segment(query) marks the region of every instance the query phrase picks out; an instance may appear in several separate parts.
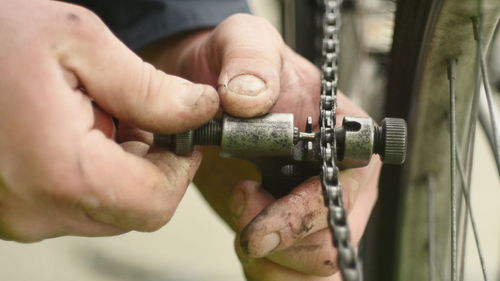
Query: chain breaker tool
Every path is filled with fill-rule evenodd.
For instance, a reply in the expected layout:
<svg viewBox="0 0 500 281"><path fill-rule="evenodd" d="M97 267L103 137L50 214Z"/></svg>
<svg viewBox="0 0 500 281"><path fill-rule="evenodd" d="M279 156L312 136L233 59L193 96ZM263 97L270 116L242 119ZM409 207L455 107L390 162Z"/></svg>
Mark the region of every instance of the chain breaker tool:
<svg viewBox="0 0 500 281"><path fill-rule="evenodd" d="M211 121L198 129L174 135L155 134L155 143L169 148L179 155L186 155L192 152L194 145L213 145L220 146L220 156L250 160L256 164L262 175L262 186L277 198L284 196L292 189L310 177L320 175L325 205L328 209L328 223L334 245L338 251L338 264L344 281L358 281L363 279L357 256L350 240L350 231L347 222L347 213L343 205L338 166L345 168L363 167L368 164L373 154L379 154L385 164L402 164L406 156L406 124L404 120L395 118L385 118L378 127L371 118L363 117L344 117L341 127L336 128L336 97L338 81L337 68L339 49L340 12L342 0L321 0L324 10L322 24L322 71L319 132L313 132L312 118L308 116L305 131L301 132L295 127L293 114L283 113L271 113L260 117L245 119L225 115L222 119Z"/></svg>

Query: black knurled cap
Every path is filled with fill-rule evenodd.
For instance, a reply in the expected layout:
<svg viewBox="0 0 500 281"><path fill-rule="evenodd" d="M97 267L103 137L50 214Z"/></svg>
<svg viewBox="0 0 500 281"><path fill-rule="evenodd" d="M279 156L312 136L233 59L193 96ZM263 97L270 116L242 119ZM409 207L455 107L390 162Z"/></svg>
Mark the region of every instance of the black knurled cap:
<svg viewBox="0 0 500 281"><path fill-rule="evenodd" d="M384 118L381 123L384 142L384 148L382 158L384 164L403 164L405 160L406 156L407 144L407 128L406 123L404 119L396 118Z"/></svg>

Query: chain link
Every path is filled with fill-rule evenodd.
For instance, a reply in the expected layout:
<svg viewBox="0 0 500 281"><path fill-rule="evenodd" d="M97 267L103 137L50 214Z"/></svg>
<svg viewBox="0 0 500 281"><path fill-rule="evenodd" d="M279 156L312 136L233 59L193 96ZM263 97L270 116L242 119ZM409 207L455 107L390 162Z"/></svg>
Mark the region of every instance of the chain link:
<svg viewBox="0 0 500 281"><path fill-rule="evenodd" d="M321 179L325 204L328 209L328 222L330 230L332 234L333 242L338 251L338 264L344 281L357 281L361 280L361 273L358 260L350 241L350 231L347 222L347 216L342 199L342 192L339 181L339 171L335 164L336 146L334 130L336 121L336 96L338 84L338 77L337 73L339 49L339 33L341 22L340 12L342 0L323 0L320 4L323 9L322 27L321 58L322 84L320 106L320 137L322 162Z"/></svg>

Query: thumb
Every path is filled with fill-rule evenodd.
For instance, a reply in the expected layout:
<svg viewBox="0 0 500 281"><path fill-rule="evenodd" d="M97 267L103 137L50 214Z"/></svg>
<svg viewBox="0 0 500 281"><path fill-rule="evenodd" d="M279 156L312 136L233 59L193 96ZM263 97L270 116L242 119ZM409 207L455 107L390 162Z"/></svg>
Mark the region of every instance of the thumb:
<svg viewBox="0 0 500 281"><path fill-rule="evenodd" d="M229 18L219 25L208 42L210 53L214 53L212 65L220 65L219 89L222 105L225 111L233 115L241 117L252 117L267 113L276 102L280 91L280 84L281 54L284 44L278 32L264 19L249 15L239 14Z"/></svg>
<svg viewBox="0 0 500 281"><path fill-rule="evenodd" d="M177 77L168 75L144 62L115 37L99 19L90 19L87 23L79 26L79 37L68 49L68 53L61 59L63 66L74 72L90 96L106 111L119 119L139 128L152 132L173 133L188 130L198 127L212 118L218 109L219 101L216 91L210 86L195 84Z"/></svg>
<svg viewBox="0 0 500 281"><path fill-rule="evenodd" d="M232 192L229 202L229 207L232 218L232 221L234 228L237 232L241 232L256 216L268 206L274 202L274 198L255 181L245 180L236 185Z"/></svg>

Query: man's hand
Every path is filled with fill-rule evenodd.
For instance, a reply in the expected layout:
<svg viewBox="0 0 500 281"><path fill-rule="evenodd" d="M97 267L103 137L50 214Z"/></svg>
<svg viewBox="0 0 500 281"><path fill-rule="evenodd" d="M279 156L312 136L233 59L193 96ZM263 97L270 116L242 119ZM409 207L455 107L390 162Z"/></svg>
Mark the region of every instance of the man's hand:
<svg viewBox="0 0 500 281"><path fill-rule="evenodd" d="M248 279L256 281L339 280L335 249L332 245L331 234L327 228L326 209L323 205L321 186L318 178L313 178L297 187L288 195L276 200L256 182L258 175L253 164L240 160L219 158L215 149L206 149L205 159L195 179L197 185L213 207L238 234L235 246ZM275 29L266 20L248 15L236 15L229 18L212 31L203 31L183 37L181 43L173 44L171 39L143 50L143 55L161 68L194 81L210 84L218 88L223 109L234 116L251 117L270 112L289 112L294 114L298 126L303 130L307 116L312 116L313 120L318 120L319 112L320 74L318 69L287 47ZM351 227L353 243L357 244L363 232L376 197L378 176L381 164L375 156L371 164L364 168L342 171L340 177L344 195L344 201L349 213L349 223ZM364 112L339 93L338 98L337 125L345 115L366 116Z"/></svg>
<svg viewBox="0 0 500 281"><path fill-rule="evenodd" d="M288 195L277 200L256 181L242 179L256 179L255 168L241 160L217 158L217 151L210 149L205 152L204 161L194 181L214 208L238 234L234 244L248 280L263 281L298 281L341 280L337 265L337 251L333 248L331 234L327 226L327 210L324 206L320 181L317 177L313 178L298 186ZM377 195L377 185L381 162L375 155L368 167L340 171L340 181L343 192L344 205L347 210L352 242L356 246L361 238ZM339 94L337 115L339 119L347 114L352 115L367 116L341 94Z"/></svg>
<svg viewBox="0 0 500 281"><path fill-rule="evenodd" d="M34 241L62 235L100 236L117 234L132 230L151 231L163 225L169 220L201 161L199 151L188 157L178 157L168 152L148 149L152 137L137 128L153 132L174 133L194 128L210 120L219 109L219 97L212 87L193 84L185 80L164 74L144 62L117 39L94 14L82 8L55 1L20 1L3 1L0 13L0 74L0 238L21 241ZM111 116L120 119L120 127L115 131Z"/></svg>

